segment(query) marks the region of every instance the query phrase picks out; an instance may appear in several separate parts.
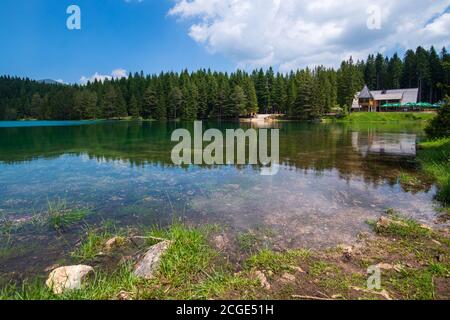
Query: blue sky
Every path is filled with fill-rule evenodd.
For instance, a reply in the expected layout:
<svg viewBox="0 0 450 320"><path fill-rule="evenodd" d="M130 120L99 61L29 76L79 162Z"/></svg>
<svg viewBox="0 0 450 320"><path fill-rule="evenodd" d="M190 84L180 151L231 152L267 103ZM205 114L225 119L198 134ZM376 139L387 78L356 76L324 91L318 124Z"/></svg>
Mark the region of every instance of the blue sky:
<svg viewBox="0 0 450 320"><path fill-rule="evenodd" d="M36 79L50 78L67 82L78 82L95 77L120 76L130 71L141 71L149 73L173 70L207 68L218 70L231 71L238 67L248 69L272 65L283 72L309 65L323 64L329 66L337 66L341 60L352 55L355 59L364 58L370 53L381 52L389 54L419 45L441 47L450 45L450 0L318 0L312 1L298 0L56 0L2 0L0 6L0 74L26 76ZM66 29L67 7L73 3L81 8L81 30L70 30ZM375 27L370 28L367 23L370 18L375 18Z"/></svg>
<svg viewBox="0 0 450 320"><path fill-rule="evenodd" d="M63 80L67 82L77 82L83 75L88 77L97 72L106 75L117 69L136 71L144 70L147 74L163 70L179 70L184 68L195 69L202 67L211 67L224 70L232 69L233 64L219 56L210 54L200 45L194 42L186 32L186 25L166 15L174 2L165 0L136 1L128 3L124 0L2 0L0 12L0 40L3 48L0 52L0 74L9 74L41 79L46 78ZM70 4L77 4L81 10L81 30L68 30L66 26L67 17L66 10Z"/></svg>

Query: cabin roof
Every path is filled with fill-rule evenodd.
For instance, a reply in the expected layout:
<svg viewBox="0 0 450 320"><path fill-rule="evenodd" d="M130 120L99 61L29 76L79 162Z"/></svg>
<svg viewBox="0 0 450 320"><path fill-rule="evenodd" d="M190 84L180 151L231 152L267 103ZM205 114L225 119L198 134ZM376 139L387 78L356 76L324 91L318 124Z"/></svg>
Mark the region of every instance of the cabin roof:
<svg viewBox="0 0 450 320"><path fill-rule="evenodd" d="M366 84L361 92L357 94L357 98L362 99L386 100L399 100L403 103L417 103L418 99L418 88L402 89L382 90L370 91Z"/></svg>
<svg viewBox="0 0 450 320"><path fill-rule="evenodd" d="M372 94L376 100L401 100L402 103L417 103L418 101L418 88L412 88L410 89L397 89L381 91L382 90L375 91L371 91ZM393 97L388 97L391 96Z"/></svg>
<svg viewBox="0 0 450 320"><path fill-rule="evenodd" d="M368 87L367 86L366 84L360 93L358 97L360 99L373 99L373 97Z"/></svg>
<svg viewBox="0 0 450 320"><path fill-rule="evenodd" d="M391 93L393 92L388 93L376 92L372 92L373 98L376 100L402 100L403 96L403 93L400 92L396 93Z"/></svg>

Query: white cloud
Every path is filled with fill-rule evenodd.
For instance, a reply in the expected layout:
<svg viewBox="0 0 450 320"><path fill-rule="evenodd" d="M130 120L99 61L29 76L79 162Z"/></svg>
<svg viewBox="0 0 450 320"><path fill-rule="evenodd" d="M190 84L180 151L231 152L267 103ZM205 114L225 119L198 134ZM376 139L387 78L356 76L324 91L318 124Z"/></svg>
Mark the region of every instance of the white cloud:
<svg viewBox="0 0 450 320"><path fill-rule="evenodd" d="M127 70L121 68L113 70L111 74L112 78L123 78L128 76L127 71Z"/></svg>
<svg viewBox="0 0 450 320"><path fill-rule="evenodd" d="M400 48L413 48L419 45L429 46L433 44L438 47L449 45L450 13L443 14L450 4L450 0L416 0L412 1L396 0L317 0L313 1L301 0L176 0L174 7L169 11L169 15L191 22L188 33L192 39L206 47L208 51L225 55L237 63L241 67L251 67L277 65L284 71L294 68L309 65L323 64L336 66L342 59L353 55L355 59L364 59L369 53ZM368 8L375 5L381 9L381 30L369 30L366 23L369 18Z"/></svg>
<svg viewBox="0 0 450 320"><path fill-rule="evenodd" d="M127 70L120 68L113 70L110 75L106 75L100 74L97 72L94 74L88 77L84 76L81 77L79 81L82 84L87 84L88 80L90 82L94 82L95 80L103 82L103 81L107 79L109 80L114 79L118 79L122 78L127 77Z"/></svg>

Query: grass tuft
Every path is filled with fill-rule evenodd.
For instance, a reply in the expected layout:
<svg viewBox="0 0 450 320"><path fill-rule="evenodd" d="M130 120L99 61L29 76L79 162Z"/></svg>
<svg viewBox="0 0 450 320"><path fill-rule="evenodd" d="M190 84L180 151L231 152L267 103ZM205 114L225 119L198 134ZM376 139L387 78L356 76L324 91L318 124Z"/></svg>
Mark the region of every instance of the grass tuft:
<svg viewBox="0 0 450 320"><path fill-rule="evenodd" d="M374 221L369 221L368 224L371 225L376 233L384 235L396 236L404 238L416 239L425 238L430 238L432 232L430 229L422 227L419 223L411 219L402 216L397 213L393 212L392 210L388 210L388 216L391 221L387 226L383 226L379 225Z"/></svg>
<svg viewBox="0 0 450 320"><path fill-rule="evenodd" d="M446 206L450 206L450 138L442 138L421 143L418 155L419 160L424 170L429 174L435 178L439 189L436 198Z"/></svg>
<svg viewBox="0 0 450 320"><path fill-rule="evenodd" d="M292 265L296 265L299 260L305 259L309 257L311 251L302 249L296 250L291 250L284 252L276 252L266 249L260 250L260 252L249 257L245 263L245 267L248 269L258 269L269 270L275 273L281 272L282 271L289 270Z"/></svg>
<svg viewBox="0 0 450 320"><path fill-rule="evenodd" d="M106 231L92 230L88 230L86 237L81 243L79 247L71 254L73 258L79 261L87 261L91 260L97 256L102 249L105 242L113 236L110 232Z"/></svg>
<svg viewBox="0 0 450 320"><path fill-rule="evenodd" d="M78 209L71 209L67 208L66 201L62 200L57 201L48 203L48 210L46 214L46 220L50 227L54 228L56 230L61 230L66 228L85 219L90 212L89 210L84 208Z"/></svg>

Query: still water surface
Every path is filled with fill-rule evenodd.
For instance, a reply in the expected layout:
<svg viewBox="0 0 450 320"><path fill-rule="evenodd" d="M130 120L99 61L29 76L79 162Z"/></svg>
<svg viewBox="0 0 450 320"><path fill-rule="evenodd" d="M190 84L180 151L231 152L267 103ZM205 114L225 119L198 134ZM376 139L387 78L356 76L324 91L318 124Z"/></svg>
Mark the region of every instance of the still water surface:
<svg viewBox="0 0 450 320"><path fill-rule="evenodd" d="M172 164L169 152L176 143L169 140L173 129L184 127L193 130L191 123L127 122L0 122L0 214L8 219L23 219L45 211L48 202L63 199L71 206L86 206L93 209L92 224L101 220L112 220L120 225L167 224L176 216L194 224L217 223L236 233L260 229L270 230L275 247L284 248L298 246L322 247L353 241L359 232L368 230L365 220L377 218L388 208L394 208L414 218L430 223L435 221L434 186L429 182L415 188L402 185L398 176L406 174L424 180L415 162L416 142L423 137L423 128L416 123L355 125L349 124L311 124L292 122L282 122L269 125L280 129L280 170L276 176L261 176L259 168L252 166L199 166L179 167ZM39 255L55 255L62 250L57 244L58 236L30 233L21 238L23 243L36 246L31 253L25 249L23 254L15 256L16 261L29 261ZM204 122L204 128L247 128L251 125L229 122Z"/></svg>

